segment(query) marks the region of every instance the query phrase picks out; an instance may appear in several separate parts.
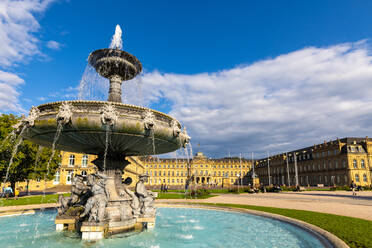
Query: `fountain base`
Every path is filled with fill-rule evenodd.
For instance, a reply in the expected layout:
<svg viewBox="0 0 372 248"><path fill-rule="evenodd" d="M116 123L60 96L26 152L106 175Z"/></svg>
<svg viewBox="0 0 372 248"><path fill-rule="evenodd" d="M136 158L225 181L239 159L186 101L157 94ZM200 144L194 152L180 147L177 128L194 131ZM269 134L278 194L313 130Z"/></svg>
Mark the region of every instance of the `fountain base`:
<svg viewBox="0 0 372 248"><path fill-rule="evenodd" d="M108 236L108 232L109 228L108 229L108 224L103 222L97 223L87 222L83 222L83 223L80 230L82 234L82 240L87 241L96 241L104 238Z"/></svg>
<svg viewBox="0 0 372 248"><path fill-rule="evenodd" d="M144 184L147 180L148 176L145 174L139 175L139 180L136 185L134 192L129 189L129 184L133 181L129 177L123 180L123 170L130 163L125 160L125 156L113 152L109 152L105 154L99 154L98 158L92 162L98 167L99 173L86 176L77 175L73 178L71 192L71 196L65 197L61 196L59 200L61 205L59 209L59 213L55 221L57 231L62 231L64 230L81 232L83 241L94 241L105 238L109 235L148 228L154 228L155 222L156 210L154 206L154 200L157 196L157 194L146 189Z"/></svg>

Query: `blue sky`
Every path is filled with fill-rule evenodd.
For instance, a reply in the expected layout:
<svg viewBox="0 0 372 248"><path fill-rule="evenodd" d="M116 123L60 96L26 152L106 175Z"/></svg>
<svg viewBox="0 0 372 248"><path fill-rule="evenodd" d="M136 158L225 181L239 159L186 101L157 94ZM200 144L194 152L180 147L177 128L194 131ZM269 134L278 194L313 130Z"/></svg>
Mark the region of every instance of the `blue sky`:
<svg viewBox="0 0 372 248"><path fill-rule="evenodd" d="M372 36L372 1L366 1L195 1L98 1L34 0L14 1L5 0L0 3L0 113L25 113L33 105L60 100L77 98L77 89L86 65L86 59L91 51L108 46L116 24L120 24L123 30L123 48L140 59L144 68L142 88L145 105L172 114L187 126L193 139L193 145L201 142L201 149L210 156L219 157L227 155L228 151L233 155L255 152L261 157L267 150L272 153L281 152L344 136L371 136L371 122L372 65L370 40Z"/></svg>

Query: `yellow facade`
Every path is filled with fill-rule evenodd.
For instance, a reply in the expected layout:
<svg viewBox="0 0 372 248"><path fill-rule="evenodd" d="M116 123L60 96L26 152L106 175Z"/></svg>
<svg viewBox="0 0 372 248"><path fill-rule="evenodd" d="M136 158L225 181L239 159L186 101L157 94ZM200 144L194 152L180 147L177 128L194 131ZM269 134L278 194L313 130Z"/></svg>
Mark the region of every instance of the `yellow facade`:
<svg viewBox="0 0 372 248"><path fill-rule="evenodd" d="M255 167L257 173L261 182L265 185L269 185L269 167L270 169L270 178L271 184L278 185L296 185L296 168L295 164L297 163L298 184L301 186L348 186L353 182L361 186L371 186L372 158L372 140L367 138L343 138L297 150L272 156L257 161ZM290 179L288 183L287 157L288 161L289 177Z"/></svg>
<svg viewBox="0 0 372 248"><path fill-rule="evenodd" d="M251 160L235 158L212 159L205 157L200 151L193 159L189 161L186 159L162 159L150 157L141 159L144 165L145 171L150 177L147 185L158 185L165 184L172 186L184 187L185 185L188 173L193 176L195 184L209 186L227 186L235 184L240 184L244 177L250 170L252 165ZM189 173L188 170L188 163L190 166Z"/></svg>
<svg viewBox="0 0 372 248"><path fill-rule="evenodd" d="M56 185L70 185L71 183L72 176L76 174L86 175L97 172L96 166L91 162L98 157L95 155L91 155L75 153L67 152L61 152L62 159L60 167L55 176L54 183ZM129 163L124 169L123 178L130 177L133 179L132 184L129 186L134 186L137 181L140 174L144 173L144 169L140 159L136 157L128 157L126 158Z"/></svg>

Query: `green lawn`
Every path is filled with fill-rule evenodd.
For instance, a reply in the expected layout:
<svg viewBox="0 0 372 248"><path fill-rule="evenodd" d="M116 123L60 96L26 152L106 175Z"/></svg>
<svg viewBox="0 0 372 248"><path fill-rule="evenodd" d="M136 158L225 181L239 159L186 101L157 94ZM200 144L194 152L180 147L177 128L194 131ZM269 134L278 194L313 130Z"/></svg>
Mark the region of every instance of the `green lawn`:
<svg viewBox="0 0 372 248"><path fill-rule="evenodd" d="M14 198L6 200L5 198L0 199L0 207L5 206L25 205L39 204L46 203L56 203L58 200L58 195L56 194L52 194L54 195L45 195L45 197L41 195L35 196L19 197L18 200L12 199ZM70 195L68 194L63 194L66 195Z"/></svg>
<svg viewBox="0 0 372 248"><path fill-rule="evenodd" d="M209 205L250 209L255 210L277 214L300 220L317 226L332 233L337 236L353 248L372 248L372 221L349 217L330 214L309 211L288 209L256 206L247 205L229 204L215 204L203 203L201 204Z"/></svg>
<svg viewBox="0 0 372 248"><path fill-rule="evenodd" d="M190 199L190 197L188 194L186 198L184 193L159 193L157 199L186 199L184 198ZM194 199L204 199L216 196L214 195L205 195L195 198L191 198Z"/></svg>

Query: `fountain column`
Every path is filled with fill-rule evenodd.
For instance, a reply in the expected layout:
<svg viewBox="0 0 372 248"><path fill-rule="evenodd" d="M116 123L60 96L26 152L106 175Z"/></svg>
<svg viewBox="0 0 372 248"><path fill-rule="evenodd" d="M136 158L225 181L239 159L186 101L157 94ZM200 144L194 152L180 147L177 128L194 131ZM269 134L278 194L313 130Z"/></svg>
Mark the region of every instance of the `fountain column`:
<svg viewBox="0 0 372 248"><path fill-rule="evenodd" d="M113 102L122 102L121 95L122 94L121 90L121 86L123 79L118 75L114 75L110 77L110 85L109 92L108 101Z"/></svg>

